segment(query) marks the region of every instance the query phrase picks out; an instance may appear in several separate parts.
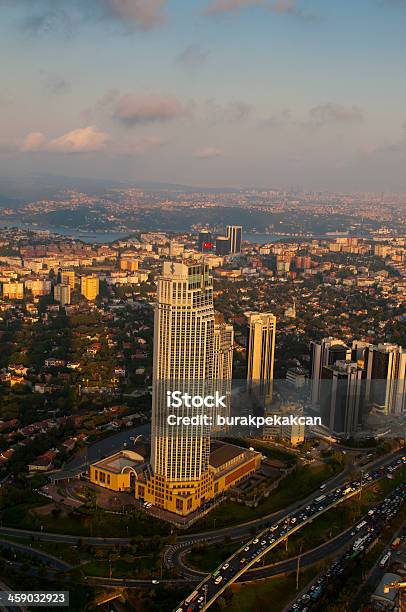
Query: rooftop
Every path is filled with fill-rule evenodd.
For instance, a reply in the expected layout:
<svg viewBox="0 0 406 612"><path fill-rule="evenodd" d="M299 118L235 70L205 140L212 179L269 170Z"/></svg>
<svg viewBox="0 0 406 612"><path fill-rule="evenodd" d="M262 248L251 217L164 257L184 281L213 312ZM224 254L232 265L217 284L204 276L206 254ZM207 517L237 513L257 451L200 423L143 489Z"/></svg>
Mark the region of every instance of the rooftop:
<svg viewBox="0 0 406 612"><path fill-rule="evenodd" d="M231 460L247 452L247 449L226 443L221 442L217 441L212 441L211 446L210 454L210 458L209 462L211 466L215 468L219 468L226 463Z"/></svg>
<svg viewBox="0 0 406 612"><path fill-rule="evenodd" d="M112 473L117 474L122 472L123 468L134 467L132 468L139 467L140 464L144 462L144 458L136 452L132 451L120 451L93 464L93 467L107 471Z"/></svg>

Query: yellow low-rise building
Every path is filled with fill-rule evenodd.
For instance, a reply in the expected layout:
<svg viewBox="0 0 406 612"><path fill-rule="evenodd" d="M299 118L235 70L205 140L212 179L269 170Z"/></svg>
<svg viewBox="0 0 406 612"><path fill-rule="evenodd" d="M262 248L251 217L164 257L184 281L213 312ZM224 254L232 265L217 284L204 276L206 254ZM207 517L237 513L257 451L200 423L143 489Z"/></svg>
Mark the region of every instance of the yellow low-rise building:
<svg viewBox="0 0 406 612"><path fill-rule="evenodd" d="M98 461L90 466L89 471L89 477L91 482L105 488L115 491L129 491L134 490L135 481L137 477L136 474L136 469L140 467L144 462L144 458L135 451L121 451Z"/></svg>

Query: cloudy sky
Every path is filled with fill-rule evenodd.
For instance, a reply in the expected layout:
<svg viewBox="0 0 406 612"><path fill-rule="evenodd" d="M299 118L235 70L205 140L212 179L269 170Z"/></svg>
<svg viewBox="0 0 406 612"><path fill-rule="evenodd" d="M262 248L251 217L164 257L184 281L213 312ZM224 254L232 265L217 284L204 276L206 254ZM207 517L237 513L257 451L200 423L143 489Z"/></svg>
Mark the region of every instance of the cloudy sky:
<svg viewBox="0 0 406 612"><path fill-rule="evenodd" d="M209 186L303 187L308 189L406 191L406 0L0 0L0 175L45 172L64 175L173 182Z"/></svg>

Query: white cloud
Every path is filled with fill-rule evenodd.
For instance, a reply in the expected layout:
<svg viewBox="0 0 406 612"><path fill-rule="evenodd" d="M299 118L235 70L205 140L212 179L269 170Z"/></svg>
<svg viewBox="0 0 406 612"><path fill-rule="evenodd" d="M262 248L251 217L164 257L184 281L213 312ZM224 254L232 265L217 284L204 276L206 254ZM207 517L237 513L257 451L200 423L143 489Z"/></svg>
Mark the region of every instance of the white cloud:
<svg viewBox="0 0 406 612"><path fill-rule="evenodd" d="M110 140L110 136L106 133L100 130L95 126L90 126L83 128L78 128L68 132L54 139L48 140L42 132L30 132L21 142L19 148L21 152L36 152L77 153L95 152L104 150L107 144Z"/></svg>
<svg viewBox="0 0 406 612"><path fill-rule="evenodd" d="M68 153L74 153L95 152L103 150L110 139L108 134L99 130L96 126L89 126L84 128L79 128L66 133L59 137L50 141L47 147L49 151Z"/></svg>
<svg viewBox="0 0 406 612"><path fill-rule="evenodd" d="M80 153L99 152L113 155L122 155L127 156L140 155L164 145L166 141L160 137L155 135L147 135L136 138L124 140L121 138L115 141L107 133L100 130L94 125L83 128L79 128L68 132L56 138L49 140L42 132L30 132L23 140L17 141L0 141L0 152L20 151L26 153L40 152L49 153Z"/></svg>
<svg viewBox="0 0 406 612"><path fill-rule="evenodd" d="M30 132L24 139L22 143L20 148L22 152L32 152L39 151L45 144L46 140L44 134L40 132Z"/></svg>

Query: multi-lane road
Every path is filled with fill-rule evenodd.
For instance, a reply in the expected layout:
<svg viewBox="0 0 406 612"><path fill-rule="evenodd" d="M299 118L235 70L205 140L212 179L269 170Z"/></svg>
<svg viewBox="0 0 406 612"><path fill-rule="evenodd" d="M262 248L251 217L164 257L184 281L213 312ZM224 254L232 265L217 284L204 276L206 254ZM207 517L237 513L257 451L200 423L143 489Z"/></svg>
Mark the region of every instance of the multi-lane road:
<svg viewBox="0 0 406 612"><path fill-rule="evenodd" d="M319 601L328 585L339 585L348 575L350 563L372 547L385 526L393 520L399 513L406 498L406 486L403 482L383 501L358 521L353 531L353 536L355 540L347 550L329 566L327 570L317 577L315 581L305 589L291 606L287 612L307 612L315 607L319 608ZM379 571L375 577L375 585L378 581ZM389 552L387 547L384 552ZM385 556L381 555L380 560ZM358 605L355 609L359 610Z"/></svg>
<svg viewBox="0 0 406 612"><path fill-rule="evenodd" d="M176 608L176 612L190 612L194 610L206 610L220 596L222 592L270 551L281 543L289 536L323 513L362 491L363 486L390 474L404 463L406 459L397 456L381 468L375 468L363 475L363 482L357 480L345 485L340 485L336 489L319 492L306 507L302 507L291 513L285 518L275 522L245 544L212 573L205 577L191 594Z"/></svg>

